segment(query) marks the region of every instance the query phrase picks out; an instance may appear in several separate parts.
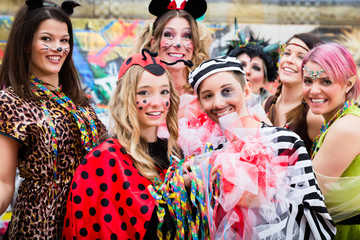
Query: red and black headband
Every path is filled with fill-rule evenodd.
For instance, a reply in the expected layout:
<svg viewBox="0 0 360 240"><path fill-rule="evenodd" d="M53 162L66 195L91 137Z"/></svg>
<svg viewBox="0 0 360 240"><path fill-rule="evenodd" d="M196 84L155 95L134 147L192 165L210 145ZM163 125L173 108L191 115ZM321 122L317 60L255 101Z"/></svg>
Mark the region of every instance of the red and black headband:
<svg viewBox="0 0 360 240"><path fill-rule="evenodd" d="M183 63L188 66L192 68L193 64L190 60L186 61L182 60L179 60L173 63L168 63L164 61L161 60L157 53L150 52L148 49L142 49L141 53L138 53L131 56L125 60L121 67L119 71L118 79L120 79L130 67L134 65L138 65L142 67L147 71L152 74L156 76L160 76L164 74L166 67L166 65L173 65L179 62L183 62Z"/></svg>
<svg viewBox="0 0 360 240"><path fill-rule="evenodd" d="M179 8L178 8L175 0L170 1L168 0L152 0L149 5L149 12L157 17L159 17L162 15L166 12L172 10L183 10L189 13L189 14L196 19L204 15L207 9L207 4L205 0L187 0L189 1L184 0Z"/></svg>
<svg viewBox="0 0 360 240"><path fill-rule="evenodd" d="M44 2L43 0L26 0L26 4L30 9L31 10L38 8L45 7L59 7L57 4L48 2ZM62 3L60 8L66 13L69 15L73 14L74 11L72 10L76 7L81 5L80 4L74 1L68 0L70 1L65 1Z"/></svg>

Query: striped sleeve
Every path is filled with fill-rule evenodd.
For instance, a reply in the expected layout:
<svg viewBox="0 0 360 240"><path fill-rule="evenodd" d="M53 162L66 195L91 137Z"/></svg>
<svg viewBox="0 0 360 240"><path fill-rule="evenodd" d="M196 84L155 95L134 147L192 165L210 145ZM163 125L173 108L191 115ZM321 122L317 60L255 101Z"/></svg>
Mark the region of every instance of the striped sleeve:
<svg viewBox="0 0 360 240"><path fill-rule="evenodd" d="M324 199L317 182L312 166L311 160L302 140L296 134L291 131L284 129L272 127L263 128L266 137L275 153L279 156L288 154L290 162L289 170L286 176L290 183L290 188L286 196L289 203L289 207L281 218L280 222L275 224L277 228L273 224L267 227L259 227L257 232L260 238L266 239L272 236L274 232L280 228L285 233L286 239L330 239L335 235L336 231L335 225L325 206Z"/></svg>

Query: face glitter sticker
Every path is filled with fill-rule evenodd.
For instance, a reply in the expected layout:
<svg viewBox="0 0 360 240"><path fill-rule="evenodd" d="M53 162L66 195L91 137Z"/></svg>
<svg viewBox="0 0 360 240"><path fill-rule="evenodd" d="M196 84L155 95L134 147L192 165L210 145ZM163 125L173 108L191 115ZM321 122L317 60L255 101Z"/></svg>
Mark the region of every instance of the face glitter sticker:
<svg viewBox="0 0 360 240"><path fill-rule="evenodd" d="M321 74L325 72L325 70L324 69L320 69L320 71L317 71L315 72L309 68L305 65L304 64L303 70L306 70L307 71L309 75L312 80L315 80L320 77Z"/></svg>

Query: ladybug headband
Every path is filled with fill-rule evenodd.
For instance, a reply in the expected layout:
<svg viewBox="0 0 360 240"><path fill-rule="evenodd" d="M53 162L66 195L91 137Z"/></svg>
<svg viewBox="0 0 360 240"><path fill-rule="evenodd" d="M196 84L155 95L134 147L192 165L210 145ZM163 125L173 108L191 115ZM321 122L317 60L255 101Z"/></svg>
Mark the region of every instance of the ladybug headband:
<svg viewBox="0 0 360 240"><path fill-rule="evenodd" d="M43 7L59 7L58 5L54 3L48 2L41 0L26 0L26 4L29 8L31 10ZM62 3L60 8L66 13L69 15L73 14L74 11L72 10L76 7L81 5L80 4L74 1L70 1L65 1Z"/></svg>
<svg viewBox="0 0 360 240"><path fill-rule="evenodd" d="M177 61L172 63L168 63L164 61L161 60L157 53L150 52L148 49L142 49L142 53L135 54L126 59L122 65L119 72L118 79L120 79L131 66L135 65L139 65L145 69L147 71L156 76L160 76L164 74L166 67L165 65L173 65L179 62L183 62L186 66L192 67L193 63L189 60L188 61L180 60Z"/></svg>
<svg viewBox="0 0 360 240"><path fill-rule="evenodd" d="M149 5L148 9L151 14L157 16L155 17L159 17L162 15L166 12L172 10L183 10L189 13L195 20L203 15L204 15L207 9L207 4L205 0L187 0L189 1L183 0L183 1L180 7L177 7L176 0L172 0L170 3L169 0L152 0Z"/></svg>

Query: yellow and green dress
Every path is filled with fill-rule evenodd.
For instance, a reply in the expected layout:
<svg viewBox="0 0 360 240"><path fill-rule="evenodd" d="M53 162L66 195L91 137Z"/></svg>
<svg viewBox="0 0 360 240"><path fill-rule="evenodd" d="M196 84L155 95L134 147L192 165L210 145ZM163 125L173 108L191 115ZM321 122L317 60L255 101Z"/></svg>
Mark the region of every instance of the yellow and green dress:
<svg viewBox="0 0 360 240"><path fill-rule="evenodd" d="M335 239L358 239L360 235L360 153L354 159L350 165L340 177L329 177L316 173L317 180L322 183L326 190L324 194L325 201L324 201L329 213L333 219L336 225L337 231ZM327 129L321 133L316 143L314 152L311 158L314 158L320 148L329 129L331 124L340 118L347 114L351 114L360 117L360 108L352 102L346 102L343 108L339 110L337 114L332 118L332 122L327 125Z"/></svg>

